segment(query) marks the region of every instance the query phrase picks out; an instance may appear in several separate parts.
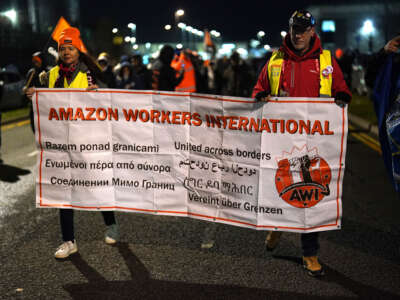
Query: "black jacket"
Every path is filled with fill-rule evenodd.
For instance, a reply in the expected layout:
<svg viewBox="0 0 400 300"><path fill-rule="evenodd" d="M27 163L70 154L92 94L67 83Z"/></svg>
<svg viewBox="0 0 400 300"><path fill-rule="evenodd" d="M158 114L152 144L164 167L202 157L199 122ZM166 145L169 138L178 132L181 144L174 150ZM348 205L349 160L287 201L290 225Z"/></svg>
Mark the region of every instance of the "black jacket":
<svg viewBox="0 0 400 300"><path fill-rule="evenodd" d="M388 56L387 52L386 54L383 48L380 51L374 54L369 58L365 77L366 83L370 88L373 88L378 73L383 66ZM394 56L393 60L392 79L393 80L399 76L400 72L400 53L395 53Z"/></svg>
<svg viewBox="0 0 400 300"><path fill-rule="evenodd" d="M176 77L176 71L168 64L163 63L161 60L157 60L154 64L152 70L153 68L153 77L152 88L156 90L170 91L174 91L176 86L182 81L184 74L183 72L179 77Z"/></svg>

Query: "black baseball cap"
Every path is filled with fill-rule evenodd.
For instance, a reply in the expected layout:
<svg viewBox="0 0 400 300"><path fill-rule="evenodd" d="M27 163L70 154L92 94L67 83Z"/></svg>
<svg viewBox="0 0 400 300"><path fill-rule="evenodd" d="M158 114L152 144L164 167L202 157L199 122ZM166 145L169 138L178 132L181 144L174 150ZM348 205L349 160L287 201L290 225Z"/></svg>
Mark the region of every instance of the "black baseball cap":
<svg viewBox="0 0 400 300"><path fill-rule="evenodd" d="M315 20L311 13L305 10L296 10L292 15L290 19L289 20L289 27L293 27L293 29L299 32L303 32L307 30L307 28L316 26L315 25Z"/></svg>

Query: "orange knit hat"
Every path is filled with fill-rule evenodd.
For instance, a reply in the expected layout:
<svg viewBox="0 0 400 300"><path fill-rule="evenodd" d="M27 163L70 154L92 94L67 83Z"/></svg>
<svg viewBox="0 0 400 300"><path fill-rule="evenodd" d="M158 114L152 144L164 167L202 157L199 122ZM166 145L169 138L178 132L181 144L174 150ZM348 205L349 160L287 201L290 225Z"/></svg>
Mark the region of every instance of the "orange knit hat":
<svg viewBox="0 0 400 300"><path fill-rule="evenodd" d="M60 37L58 41L58 50L62 44L69 44L74 46L76 48L81 52L85 52L83 50L83 45L82 41L80 37L80 30L74 27L70 27L65 29L61 32Z"/></svg>

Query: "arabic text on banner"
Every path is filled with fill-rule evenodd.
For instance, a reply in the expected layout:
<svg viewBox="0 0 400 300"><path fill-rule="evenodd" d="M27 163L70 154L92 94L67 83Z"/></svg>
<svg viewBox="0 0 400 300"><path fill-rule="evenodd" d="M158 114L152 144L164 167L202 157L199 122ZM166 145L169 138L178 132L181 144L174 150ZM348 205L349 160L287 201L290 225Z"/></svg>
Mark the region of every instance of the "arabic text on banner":
<svg viewBox="0 0 400 300"><path fill-rule="evenodd" d="M266 103L257 103L250 99L217 96L147 91L107 90L90 91L67 89L39 89L34 98L36 138L39 149L36 200L37 207L52 207L88 210L114 210L165 215L183 216L263 230L276 230L306 232L338 229L341 225L341 201L347 134L347 110L334 104L333 99L313 98L282 98Z"/></svg>

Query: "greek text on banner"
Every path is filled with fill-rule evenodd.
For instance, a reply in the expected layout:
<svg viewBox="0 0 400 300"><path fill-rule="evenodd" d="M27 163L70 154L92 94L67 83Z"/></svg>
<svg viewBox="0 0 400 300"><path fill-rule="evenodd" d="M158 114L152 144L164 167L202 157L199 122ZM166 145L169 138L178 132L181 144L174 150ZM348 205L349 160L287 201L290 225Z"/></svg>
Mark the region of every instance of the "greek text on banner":
<svg viewBox="0 0 400 300"><path fill-rule="evenodd" d="M342 208L341 201L347 134L347 109L338 107L331 98L278 98L267 103L256 103L252 99L167 92L114 90L87 91L76 89L39 89L34 98L36 138L39 149L36 207L51 207L87 210L113 210L189 217L262 230L276 230L304 232L340 229Z"/></svg>

